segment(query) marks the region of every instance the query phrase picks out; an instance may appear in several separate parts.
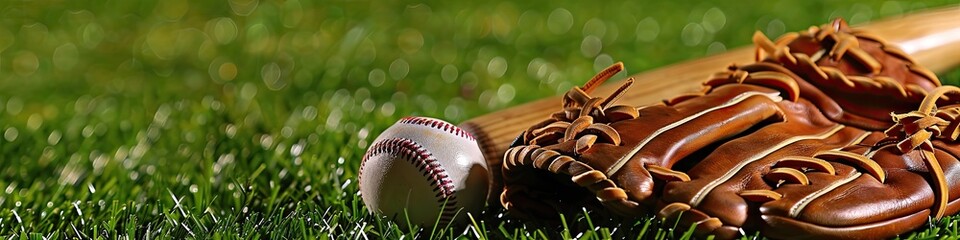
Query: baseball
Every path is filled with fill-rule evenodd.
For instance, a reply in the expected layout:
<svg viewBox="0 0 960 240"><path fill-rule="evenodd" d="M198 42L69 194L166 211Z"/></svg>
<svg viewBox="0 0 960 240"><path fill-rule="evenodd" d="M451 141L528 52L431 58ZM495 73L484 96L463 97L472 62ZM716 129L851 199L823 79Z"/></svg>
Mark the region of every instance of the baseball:
<svg viewBox="0 0 960 240"><path fill-rule="evenodd" d="M441 120L422 117L407 117L400 120L381 134L373 143L364 156L359 173L359 186L362 199L371 212L382 214L401 224L412 223L424 227L430 227L437 223L444 225L466 218L467 212L477 214L484 205L488 193L489 181L487 166L478 144L472 135L456 126Z"/></svg>

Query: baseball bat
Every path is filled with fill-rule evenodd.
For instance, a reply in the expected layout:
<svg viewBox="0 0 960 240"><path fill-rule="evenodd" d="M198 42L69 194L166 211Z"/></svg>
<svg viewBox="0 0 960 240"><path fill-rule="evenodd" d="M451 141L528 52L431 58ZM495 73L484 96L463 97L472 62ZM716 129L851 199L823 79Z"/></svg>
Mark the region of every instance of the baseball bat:
<svg viewBox="0 0 960 240"><path fill-rule="evenodd" d="M872 22L854 27L874 34L898 45L922 65L934 72L943 72L960 65L960 6L926 10ZM651 104L684 93L693 93L700 89L700 83L712 74L723 69L733 63L741 64L754 61L754 51L751 45L719 54L675 64L633 75L637 87L633 88L621 98L619 102L635 105ZM508 108L473 118L458 125L475 136L492 171L500 168L502 155L517 136L532 123L547 118L551 113L560 109L561 99L559 95ZM595 91L597 95L606 95L615 90L619 84L606 84ZM500 179L494 179L498 184ZM495 178L500 176L494 173Z"/></svg>

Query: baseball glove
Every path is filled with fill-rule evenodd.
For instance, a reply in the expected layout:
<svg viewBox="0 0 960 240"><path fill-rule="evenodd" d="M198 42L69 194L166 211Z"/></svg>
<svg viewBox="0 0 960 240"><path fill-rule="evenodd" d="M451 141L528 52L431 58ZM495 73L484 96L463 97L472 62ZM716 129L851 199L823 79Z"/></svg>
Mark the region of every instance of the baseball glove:
<svg viewBox="0 0 960 240"><path fill-rule="evenodd" d="M954 156L960 149L954 142L958 134L960 109L943 99L960 99L957 88L941 87L936 76L918 65L904 52L876 37L849 28L840 19L828 25L786 35L774 42L759 33L754 35L758 62L742 66L733 66L709 78L702 93L676 97L661 104L637 107L614 104L617 98L633 84L631 79L607 98L589 96L591 89L622 68L620 63L602 72L582 87L575 87L564 96L563 110L529 128L505 154L503 171L505 187L500 202L513 214L537 218L551 218L558 213L586 207L626 216L641 216L653 212L664 218L695 226L695 233L729 239L754 230L775 238L815 237L872 238L892 236L919 227L931 216L937 218L960 210L955 200L960 196L960 167Z"/></svg>

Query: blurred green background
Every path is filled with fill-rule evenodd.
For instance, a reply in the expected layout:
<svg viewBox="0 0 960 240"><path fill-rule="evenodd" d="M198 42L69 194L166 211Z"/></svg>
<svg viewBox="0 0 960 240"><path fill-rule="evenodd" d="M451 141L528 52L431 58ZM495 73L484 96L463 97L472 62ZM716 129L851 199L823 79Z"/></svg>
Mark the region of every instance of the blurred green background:
<svg viewBox="0 0 960 240"><path fill-rule="evenodd" d="M396 237L412 232L366 213L357 195L356 170L363 152L378 133L404 115L432 116L454 122L566 91L617 60L626 63L626 75L747 45L756 29L772 37L843 17L853 24L958 2L952 1L657 1L643 2L535 1L442 1L420 2L378 1L227 0L99 1L9 0L0 5L0 137L0 235L39 238L90 237L292 237ZM509 237L536 235L537 228L511 227L490 216L485 227ZM942 80L957 83L956 72ZM451 229L450 237L462 233Z"/></svg>

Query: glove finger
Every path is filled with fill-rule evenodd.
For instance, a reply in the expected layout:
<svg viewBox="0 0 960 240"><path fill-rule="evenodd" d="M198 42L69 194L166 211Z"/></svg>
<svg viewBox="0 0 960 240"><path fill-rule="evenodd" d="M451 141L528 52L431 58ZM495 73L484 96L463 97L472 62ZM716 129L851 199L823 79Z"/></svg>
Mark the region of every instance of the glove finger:
<svg viewBox="0 0 960 240"><path fill-rule="evenodd" d="M764 173L771 172L771 167L779 160L798 155L810 155L846 144L858 135L859 130L847 128L840 132L834 134L830 141L823 141L816 139L810 139L796 142L782 147L759 158L745 158L745 164L722 168L712 168L721 174L703 178L691 173L693 180L686 182L670 182L664 188L664 197L660 200L664 203L681 203L690 204L691 208L696 209L710 216L720 219L724 226L742 227L760 219L748 219L753 215L752 203L739 194L747 190L773 190L777 185L808 184L810 182L795 183L786 178L782 184L775 179L765 178ZM704 162L715 161L708 157ZM718 152L726 152L718 148Z"/></svg>
<svg viewBox="0 0 960 240"><path fill-rule="evenodd" d="M785 196L778 200L765 203L760 209L765 223L764 232L773 236L779 233L803 229L813 235L821 237L832 237L855 236L871 238L886 238L922 226L933 213L935 194L929 182L929 173L920 161L919 151L912 151L902 155L894 148L879 149L872 157L885 169L887 178L883 183L865 173L858 168L845 178L837 181L824 180L822 175L808 174L812 181L824 182L818 186L794 186L786 187L776 190ZM944 171L950 196L945 211L948 215L960 211L960 201L956 201L960 194L960 165L947 144L937 141L934 156Z"/></svg>

